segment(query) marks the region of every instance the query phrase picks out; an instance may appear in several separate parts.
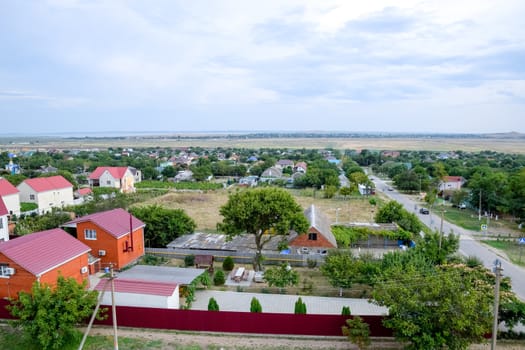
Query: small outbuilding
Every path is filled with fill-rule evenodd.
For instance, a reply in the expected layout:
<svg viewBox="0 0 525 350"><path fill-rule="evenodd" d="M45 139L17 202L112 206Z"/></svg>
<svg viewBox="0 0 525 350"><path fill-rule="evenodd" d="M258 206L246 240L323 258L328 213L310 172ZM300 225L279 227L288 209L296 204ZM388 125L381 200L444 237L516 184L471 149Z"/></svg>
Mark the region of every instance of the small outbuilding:
<svg viewBox="0 0 525 350"><path fill-rule="evenodd" d="M116 306L144 307L178 309L179 307L179 288L176 283L147 281L141 280L132 280L117 278L113 280L115 293L114 297ZM101 303L104 305L112 305L111 288L111 281L107 279L102 279L94 289L100 292L104 292Z"/></svg>

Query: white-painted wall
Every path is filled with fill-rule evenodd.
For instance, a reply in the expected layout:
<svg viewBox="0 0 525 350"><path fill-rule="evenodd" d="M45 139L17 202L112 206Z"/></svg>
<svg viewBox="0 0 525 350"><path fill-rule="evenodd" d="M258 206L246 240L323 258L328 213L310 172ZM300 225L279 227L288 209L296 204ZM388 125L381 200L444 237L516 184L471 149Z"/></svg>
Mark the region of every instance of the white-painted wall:
<svg viewBox="0 0 525 350"><path fill-rule="evenodd" d="M17 187L20 192L20 202L36 203L38 205L38 209L39 213L44 213L50 211L52 207L61 208L68 205L73 204L74 197L73 196L73 188L71 187L55 190L42 192L38 193L32 188L24 182L23 182ZM33 195L35 199L31 199L31 195Z"/></svg>
<svg viewBox="0 0 525 350"><path fill-rule="evenodd" d="M14 194L1 196L8 211L13 214L19 216L20 214L20 196L19 192Z"/></svg>
<svg viewBox="0 0 525 350"><path fill-rule="evenodd" d="M9 239L9 233L8 220L8 216L6 215L2 215L4 216L0 216L0 242L3 241L8 241Z"/></svg>
<svg viewBox="0 0 525 350"><path fill-rule="evenodd" d="M115 304L119 306L142 307L179 309L179 290L178 286L172 296L168 296L148 295L132 293L127 293L115 292ZM104 295L101 303L104 305L112 305L111 291L109 285Z"/></svg>

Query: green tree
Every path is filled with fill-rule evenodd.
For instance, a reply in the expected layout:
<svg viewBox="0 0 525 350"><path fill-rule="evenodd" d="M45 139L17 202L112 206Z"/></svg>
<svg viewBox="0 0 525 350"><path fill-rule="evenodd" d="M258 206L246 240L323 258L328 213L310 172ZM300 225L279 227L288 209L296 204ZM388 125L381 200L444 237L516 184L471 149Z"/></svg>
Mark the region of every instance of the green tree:
<svg viewBox="0 0 525 350"><path fill-rule="evenodd" d="M335 250L331 250L328 254L323 265L321 265L321 271L328 279L332 286L340 288L340 297L342 294L342 288L350 288L355 281L356 275L356 267L355 260L351 253L352 252L346 252Z"/></svg>
<svg viewBox="0 0 525 350"><path fill-rule="evenodd" d="M349 306L343 306L342 308L341 315L346 316L352 315L351 314L351 310Z"/></svg>
<svg viewBox="0 0 525 350"><path fill-rule="evenodd" d="M299 281L299 276L298 272L292 269L291 266L283 262L279 267L272 267L265 270L264 274L264 278L268 283L270 287L275 286L280 288L281 290L286 287L289 286L297 285Z"/></svg>
<svg viewBox="0 0 525 350"><path fill-rule="evenodd" d="M259 301L256 297L254 297L251 299L250 308L250 312L257 313L262 313L262 307Z"/></svg>
<svg viewBox="0 0 525 350"><path fill-rule="evenodd" d="M402 341L411 343L413 349L466 349L471 343L484 341L484 337L491 329L493 294L492 285L478 278L470 269L463 266L436 266L427 273L423 273L409 266L402 269L391 269L383 282L377 284L373 294L373 302L381 306L389 307L389 317L383 321L385 326L392 329L396 338Z"/></svg>
<svg viewBox="0 0 525 350"><path fill-rule="evenodd" d="M299 297L295 304L294 311L295 314L307 314L307 309L306 305L303 301L301 297Z"/></svg>
<svg viewBox="0 0 525 350"><path fill-rule="evenodd" d="M342 331L343 335L348 337L349 340L353 343L360 349L365 349L371 344L370 337L370 332L369 325L359 316L355 316L346 320L346 326L342 326Z"/></svg>
<svg viewBox="0 0 525 350"><path fill-rule="evenodd" d="M228 271L232 271L235 265L233 258L231 256L227 256L223 261L222 265L223 269L223 270Z"/></svg>
<svg viewBox="0 0 525 350"><path fill-rule="evenodd" d="M298 205L290 193L282 189L269 187L241 191L230 195L226 204L220 208L220 213L224 218L222 222L218 224L218 230L224 232L230 237L244 233L253 234L255 239L256 251L254 262L254 268L261 271L262 251L265 244L270 241L273 235L286 235L292 230L303 234L308 228L308 223L303 213L303 209Z"/></svg>
<svg viewBox="0 0 525 350"><path fill-rule="evenodd" d="M219 308L219 306L216 300L212 297L209 300L208 307L208 311L220 311Z"/></svg>
<svg viewBox="0 0 525 350"><path fill-rule="evenodd" d="M148 206L134 207L129 210L133 215L143 221L146 225L144 234L144 238L148 246L157 247L164 247L174 239L182 235L192 233L196 226L194 220L187 215L182 209L170 209L157 205L146 205Z"/></svg>
<svg viewBox="0 0 525 350"><path fill-rule="evenodd" d="M341 194L344 198L345 200L348 196L352 195L353 191L354 191L351 187L345 186L346 187L341 187L339 190L340 196Z"/></svg>
<svg viewBox="0 0 525 350"><path fill-rule="evenodd" d="M35 282L32 287L31 293L20 292L19 299L12 301L9 307L11 315L17 319L9 322L16 327L21 327L25 335L40 345L42 349L61 349L67 344L80 339L81 333L76 329L77 324L91 315L97 302L97 292L86 290L87 281L80 285L74 278L65 278L59 275L56 288Z"/></svg>
<svg viewBox="0 0 525 350"><path fill-rule="evenodd" d="M216 271L213 279L214 285L219 286L224 285L226 280L225 281L225 276L224 271L219 269L219 270Z"/></svg>

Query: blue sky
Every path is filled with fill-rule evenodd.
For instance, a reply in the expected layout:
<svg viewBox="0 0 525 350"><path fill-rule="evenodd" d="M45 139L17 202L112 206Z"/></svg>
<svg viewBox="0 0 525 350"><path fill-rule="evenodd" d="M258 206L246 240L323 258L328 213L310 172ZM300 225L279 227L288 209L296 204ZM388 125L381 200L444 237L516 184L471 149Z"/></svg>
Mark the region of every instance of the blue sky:
<svg viewBox="0 0 525 350"><path fill-rule="evenodd" d="M45 134L64 132L141 131L310 131L373 132L525 132L525 0L353 1L290 1L196 1L146 0L138 1L54 0L14 1L0 0L0 133Z"/></svg>

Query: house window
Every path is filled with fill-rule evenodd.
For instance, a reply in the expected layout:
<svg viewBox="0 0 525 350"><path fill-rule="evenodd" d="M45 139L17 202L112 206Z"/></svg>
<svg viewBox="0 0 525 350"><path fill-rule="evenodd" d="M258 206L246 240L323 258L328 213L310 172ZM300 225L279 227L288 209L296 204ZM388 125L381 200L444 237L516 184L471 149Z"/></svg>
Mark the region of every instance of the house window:
<svg viewBox="0 0 525 350"><path fill-rule="evenodd" d="M109 180L107 180L106 183L107 185L111 185L111 181Z"/></svg>
<svg viewBox="0 0 525 350"><path fill-rule="evenodd" d="M34 194L30 194L29 197L30 200L35 200L35 195Z"/></svg>
<svg viewBox="0 0 525 350"><path fill-rule="evenodd" d="M84 231L85 235L85 239L88 240L96 240L97 238L96 234L96 230L90 229L85 229Z"/></svg>
<svg viewBox="0 0 525 350"><path fill-rule="evenodd" d="M308 240L311 240L316 241L317 239L317 233L309 233L308 236Z"/></svg>
<svg viewBox="0 0 525 350"><path fill-rule="evenodd" d="M4 219L0 218L0 229L1 229L5 228L3 227L4 225L3 224L3 220Z"/></svg>
<svg viewBox="0 0 525 350"><path fill-rule="evenodd" d="M7 273L8 264L2 263L0 263L0 264L0 277L8 277L11 275Z"/></svg>

